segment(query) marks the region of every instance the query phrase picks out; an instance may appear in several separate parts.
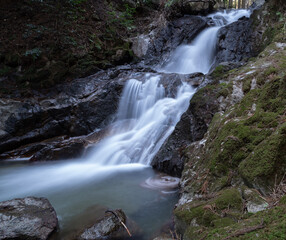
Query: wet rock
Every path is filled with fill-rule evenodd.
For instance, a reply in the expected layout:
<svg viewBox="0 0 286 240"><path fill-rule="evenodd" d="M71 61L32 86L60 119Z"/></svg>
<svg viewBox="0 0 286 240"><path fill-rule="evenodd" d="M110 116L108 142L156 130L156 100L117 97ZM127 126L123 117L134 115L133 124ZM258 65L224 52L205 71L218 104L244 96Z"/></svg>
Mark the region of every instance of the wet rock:
<svg viewBox="0 0 286 240"><path fill-rule="evenodd" d="M52 144L48 144L39 151L33 154L32 159L31 157L30 161L39 161L54 160L73 159L81 157L84 152L85 148L85 145L83 141L77 141L79 142L73 141L66 141L64 144L60 143Z"/></svg>
<svg viewBox="0 0 286 240"><path fill-rule="evenodd" d="M134 223L127 219L126 215L125 214L121 209L116 209L118 210L110 211L106 211L106 215L91 227L87 229L82 233L80 235L79 239L82 240L86 240L93 239L91 240L112 239L129 239L131 238L128 232L129 231L132 236L132 240L133 238L134 240L138 233L138 230ZM124 228L123 224L127 225L128 231Z"/></svg>
<svg viewBox="0 0 286 240"><path fill-rule="evenodd" d="M211 85L206 87L199 90L193 97L190 102L188 110L182 115L180 120L176 126L173 132L165 142L162 146L159 151L154 158L152 162L152 166L156 169L164 172L171 175L180 177L184 166L184 150L191 142L196 141L202 139L207 130L210 123L214 114L218 111L219 104L217 100L217 91L219 90L214 90Z"/></svg>
<svg viewBox="0 0 286 240"><path fill-rule="evenodd" d="M221 28L218 33L218 49L216 57L216 64L223 62L237 62L245 60L255 55L253 48L252 35L252 31L251 27L252 21L247 18L243 18L231 24Z"/></svg>
<svg viewBox="0 0 286 240"><path fill-rule="evenodd" d="M43 240L48 239L51 234L56 230L58 224L58 220L54 209L51 205L47 199L43 198L25 197L27 198L9 200L9 201L0 202L0 239L24 239Z"/></svg>
<svg viewBox="0 0 286 240"><path fill-rule="evenodd" d="M90 77L76 80L68 84L59 85L54 89L48 92L44 96L39 93L33 98L28 98L21 100L12 95L11 98L1 98L0 103L0 153L6 152L24 145L63 135L74 136L85 135L90 133L96 129L105 125L116 111L124 81L112 80L111 75L116 70L99 73Z"/></svg>

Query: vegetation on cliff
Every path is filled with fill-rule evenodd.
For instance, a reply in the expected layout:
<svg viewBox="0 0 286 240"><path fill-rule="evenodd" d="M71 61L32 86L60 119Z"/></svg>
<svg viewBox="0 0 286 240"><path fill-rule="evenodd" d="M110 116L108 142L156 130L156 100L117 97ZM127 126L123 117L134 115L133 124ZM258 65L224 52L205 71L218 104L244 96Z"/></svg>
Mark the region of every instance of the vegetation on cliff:
<svg viewBox="0 0 286 240"><path fill-rule="evenodd" d="M144 29L146 22L149 22L156 11L152 9L152 3L136 3L136 1L127 1L69 0L60 1L46 0L42 1L38 0L10 1L1 0L0 17L1 44L0 49L0 77L3 84L0 92L8 94L16 89L21 90L24 95L31 95L30 89L38 89L51 87L58 83L71 80L77 77L84 77L106 68L131 61L133 57L130 41L128 39L133 33Z"/></svg>

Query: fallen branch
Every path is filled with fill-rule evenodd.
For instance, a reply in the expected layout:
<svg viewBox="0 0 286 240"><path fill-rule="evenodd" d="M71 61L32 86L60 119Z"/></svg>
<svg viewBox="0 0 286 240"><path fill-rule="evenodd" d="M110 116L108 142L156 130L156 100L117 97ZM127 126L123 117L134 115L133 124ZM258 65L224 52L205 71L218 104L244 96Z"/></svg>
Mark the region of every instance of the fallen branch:
<svg viewBox="0 0 286 240"><path fill-rule="evenodd" d="M224 240L231 239L231 238L240 236L245 234L248 233L252 232L256 230L261 229L265 227L263 220L262 221L262 222L258 225L251 227L250 227L243 229L239 230L223 239Z"/></svg>
<svg viewBox="0 0 286 240"><path fill-rule="evenodd" d="M127 227L115 212L111 210L104 211L107 212L105 213L109 212L113 214L119 221L126 230L129 236L132 237L132 236L128 228Z"/></svg>

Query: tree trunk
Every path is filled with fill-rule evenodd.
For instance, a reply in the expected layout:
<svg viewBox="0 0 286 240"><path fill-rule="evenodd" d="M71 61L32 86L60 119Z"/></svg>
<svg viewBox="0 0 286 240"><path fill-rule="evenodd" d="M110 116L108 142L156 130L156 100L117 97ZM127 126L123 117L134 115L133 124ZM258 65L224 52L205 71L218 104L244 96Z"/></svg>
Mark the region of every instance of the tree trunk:
<svg viewBox="0 0 286 240"><path fill-rule="evenodd" d="M232 8L233 4L233 0L229 0L229 4L228 8Z"/></svg>
<svg viewBox="0 0 286 240"><path fill-rule="evenodd" d="M246 0L242 0L242 8L246 8Z"/></svg>
<svg viewBox="0 0 286 240"><path fill-rule="evenodd" d="M241 0L238 0L238 9L242 8L241 7Z"/></svg>

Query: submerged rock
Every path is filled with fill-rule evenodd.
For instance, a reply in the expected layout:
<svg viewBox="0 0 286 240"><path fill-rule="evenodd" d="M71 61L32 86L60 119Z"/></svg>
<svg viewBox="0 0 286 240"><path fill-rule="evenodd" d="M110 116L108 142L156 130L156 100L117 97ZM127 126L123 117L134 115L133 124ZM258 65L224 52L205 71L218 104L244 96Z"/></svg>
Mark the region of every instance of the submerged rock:
<svg viewBox="0 0 286 240"><path fill-rule="evenodd" d="M91 227L87 229L82 233L81 233L79 238L77 239L84 240L88 240L115 239L129 239L129 238L137 236L138 232L138 229L136 225L132 221L128 220L125 214L121 209L116 209L118 210L110 211L106 211L106 213L104 217L100 219ZM124 226L125 224L126 228Z"/></svg>
<svg viewBox="0 0 286 240"><path fill-rule="evenodd" d="M48 239L52 233L56 230L58 225L58 221L56 213L49 201L45 198L25 197L27 198L9 200L9 201L0 202L0 239L7 239L11 240L15 239L23 239L44 240Z"/></svg>

